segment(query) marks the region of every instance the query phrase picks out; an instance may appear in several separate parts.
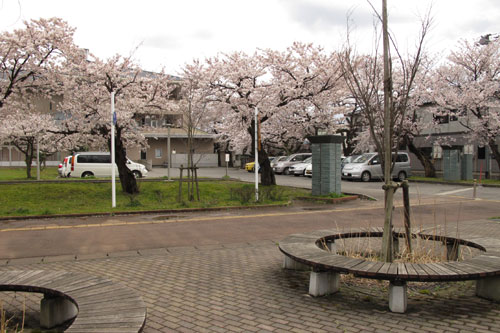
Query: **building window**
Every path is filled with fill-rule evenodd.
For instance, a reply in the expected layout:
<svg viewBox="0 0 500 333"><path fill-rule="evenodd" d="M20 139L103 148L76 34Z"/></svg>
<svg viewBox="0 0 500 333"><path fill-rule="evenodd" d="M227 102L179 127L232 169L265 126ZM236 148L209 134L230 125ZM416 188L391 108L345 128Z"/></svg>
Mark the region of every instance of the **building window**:
<svg viewBox="0 0 500 333"><path fill-rule="evenodd" d="M453 121L457 121L458 119L458 110L454 109L455 110L447 110L441 111L438 115L434 115L434 117L435 121L439 124L444 124L449 123Z"/></svg>
<svg viewBox="0 0 500 333"><path fill-rule="evenodd" d="M162 149L160 148L156 148L155 151L155 158L162 158Z"/></svg>
<svg viewBox="0 0 500 333"><path fill-rule="evenodd" d="M146 152L145 150L141 150L140 157L141 160L146 160Z"/></svg>
<svg viewBox="0 0 500 333"><path fill-rule="evenodd" d="M151 127L157 128L158 126L158 121L156 116L151 116Z"/></svg>

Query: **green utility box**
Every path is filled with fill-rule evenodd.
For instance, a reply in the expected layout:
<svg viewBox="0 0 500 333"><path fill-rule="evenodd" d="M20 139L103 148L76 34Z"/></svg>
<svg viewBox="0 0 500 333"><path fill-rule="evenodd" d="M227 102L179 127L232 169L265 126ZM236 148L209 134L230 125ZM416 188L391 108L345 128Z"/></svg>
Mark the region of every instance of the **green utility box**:
<svg viewBox="0 0 500 333"><path fill-rule="evenodd" d="M453 149L443 148L443 176L444 180L455 181L460 180L461 176L461 167L460 158L461 150Z"/></svg>
<svg viewBox="0 0 500 333"><path fill-rule="evenodd" d="M462 156L461 175L461 179L464 180L472 180L473 178L473 155L471 154L463 154Z"/></svg>
<svg viewBox="0 0 500 333"><path fill-rule="evenodd" d="M473 180L473 156L468 150L465 154L463 149L451 148L443 148L443 176L444 180L454 181L461 180Z"/></svg>
<svg viewBox="0 0 500 333"><path fill-rule="evenodd" d="M341 161L342 149L341 145L344 139L342 136L330 135L323 135L321 136L313 136L306 138L311 142L312 156L312 195L327 195L331 193L341 194Z"/></svg>

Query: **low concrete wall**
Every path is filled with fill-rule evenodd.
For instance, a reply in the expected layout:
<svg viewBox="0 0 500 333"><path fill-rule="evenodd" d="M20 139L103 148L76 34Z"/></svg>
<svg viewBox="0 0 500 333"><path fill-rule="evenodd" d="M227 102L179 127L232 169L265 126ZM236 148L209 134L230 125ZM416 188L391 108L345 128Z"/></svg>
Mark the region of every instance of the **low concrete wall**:
<svg viewBox="0 0 500 333"><path fill-rule="evenodd" d="M193 160L194 164L198 167L218 167L218 154L193 154ZM180 167L181 164L187 167L188 154L173 154L171 158L172 160L172 167Z"/></svg>

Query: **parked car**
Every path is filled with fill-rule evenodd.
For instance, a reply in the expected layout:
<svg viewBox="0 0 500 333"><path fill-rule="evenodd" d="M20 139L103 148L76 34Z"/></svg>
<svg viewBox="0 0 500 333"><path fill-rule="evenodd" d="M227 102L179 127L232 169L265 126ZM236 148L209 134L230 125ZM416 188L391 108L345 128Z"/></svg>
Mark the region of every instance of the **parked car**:
<svg viewBox="0 0 500 333"><path fill-rule="evenodd" d="M342 171L342 179L359 179L366 182L372 179L383 179L383 170L382 170L379 157L377 153L365 153L356 159L351 163L345 165ZM397 180L401 181L411 176L410 156L405 152L398 152L396 158L391 176Z"/></svg>
<svg viewBox="0 0 500 333"><path fill-rule="evenodd" d="M73 157L74 156L68 156L64 166L64 173L63 177L70 177L71 171L71 164Z"/></svg>
<svg viewBox="0 0 500 333"><path fill-rule="evenodd" d="M249 172L254 172L255 164L255 162L248 162L250 163L246 163L245 166L245 170Z"/></svg>
<svg viewBox="0 0 500 333"><path fill-rule="evenodd" d="M289 168L293 165L299 163L303 162L306 159L311 156L311 153L298 153L296 154L292 154L282 161L278 162L273 168L273 171L277 174L283 174L287 175L290 174Z"/></svg>
<svg viewBox="0 0 500 333"><path fill-rule="evenodd" d="M274 158L271 162L271 168L274 168L278 162L279 163L280 161L284 161L288 156L276 156L278 157L274 157Z"/></svg>
<svg viewBox="0 0 500 333"><path fill-rule="evenodd" d="M245 166L245 170L247 170L249 172L254 172L255 170L255 161L244 164L246 165ZM268 157L269 160L272 166L273 160L277 157ZM259 174L260 172L260 164L259 166Z"/></svg>
<svg viewBox="0 0 500 333"><path fill-rule="evenodd" d="M301 175L305 176L305 169L306 169L308 165L312 165L312 157L306 158L303 162L292 165L289 169L290 174L292 174L295 176L301 176Z"/></svg>
<svg viewBox="0 0 500 333"><path fill-rule="evenodd" d="M110 153L104 152L85 152L81 153L76 153L73 157L71 163L71 170L70 177L81 177L83 178L92 176L99 177L111 177L111 157ZM130 161L132 160L127 159L126 165L133 173L136 178L144 177L147 173L146 167L141 164ZM118 177L118 170L115 164L115 173Z"/></svg>
<svg viewBox="0 0 500 333"><path fill-rule="evenodd" d="M305 170L304 173L305 176L312 178L312 163L308 165Z"/></svg>
<svg viewBox="0 0 500 333"><path fill-rule="evenodd" d="M68 158L69 157L65 157L62 162L58 165L58 171L59 177L65 177L65 173L66 165Z"/></svg>
<svg viewBox="0 0 500 333"><path fill-rule="evenodd" d="M352 155L345 157L341 162L341 170L343 170L344 166L347 164L354 162L360 155Z"/></svg>

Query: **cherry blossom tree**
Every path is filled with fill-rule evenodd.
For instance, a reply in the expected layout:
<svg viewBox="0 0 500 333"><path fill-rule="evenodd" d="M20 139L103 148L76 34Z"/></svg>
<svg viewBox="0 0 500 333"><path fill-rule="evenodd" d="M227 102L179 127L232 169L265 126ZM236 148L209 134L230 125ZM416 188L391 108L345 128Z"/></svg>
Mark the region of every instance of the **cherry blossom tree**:
<svg viewBox="0 0 500 333"><path fill-rule="evenodd" d="M64 90L64 101L60 107L67 113L66 120L61 125L65 129L61 131L67 134L80 133L82 142L91 147L111 147L111 93L114 92L116 113L115 136L115 154L122 190L127 193L132 194L140 192L136 180L132 172L127 168L126 148L134 146L146 147L146 140L141 132L136 120L141 113L164 111L169 103L172 86L168 84L168 76L163 73L147 73L140 70L130 58L117 55L105 61L95 58L91 61L82 61L66 71L63 84Z"/></svg>
<svg viewBox="0 0 500 333"><path fill-rule="evenodd" d="M61 70L61 65L67 57L72 57L78 49L73 42L74 29L61 19L57 18L35 20L24 22L25 28L0 34L0 73L1 77L0 84L0 109L17 89L29 89L37 91L41 88L48 89L54 86L51 79L54 72Z"/></svg>
<svg viewBox="0 0 500 333"><path fill-rule="evenodd" d="M0 135L5 143L11 144L24 154L27 168L27 178L31 177L31 165L34 157L37 140L42 156L47 156L65 148L64 144L73 138L56 134L57 124L54 114L45 113L36 106L37 102L44 100L51 100L61 92L61 82L58 77L64 70L65 66L75 58L80 59L85 58L85 51L78 48L73 41L74 29L61 19L57 18L24 21L24 28L0 34L0 86L1 130Z"/></svg>
<svg viewBox="0 0 500 333"><path fill-rule="evenodd" d="M500 152L498 144L498 138L500 134L500 41L496 40L488 43L474 43L463 39L456 50L452 51L444 65L438 69L436 77L437 79L433 88L434 100L440 108L436 111L438 115L445 115L456 116L460 124L467 130L466 136L469 140L489 147L500 168Z"/></svg>
<svg viewBox="0 0 500 333"><path fill-rule="evenodd" d="M0 117L0 141L15 146L18 150L24 154L25 158L27 178L31 178L31 169L33 161L36 159L37 145L38 145L40 154L46 157L58 152L63 146L63 136L51 134L47 131L56 127L53 117L47 114L42 114L35 112L26 112L22 110L17 111Z"/></svg>
<svg viewBox="0 0 500 333"><path fill-rule="evenodd" d="M241 148L251 146L252 152L255 129L254 112L257 107L259 114L258 121L260 125L262 140L272 142L268 135L275 136L274 142L286 141L286 137L298 139L299 135L293 132L302 128L302 142L307 134L313 134L315 127L329 128L333 124L337 122L332 115L340 112L336 107L337 96L341 90L339 65L336 57L325 53L321 48L308 44L295 43L284 51L264 50L257 51L251 56L240 52L209 59L207 63L208 72L207 77L211 78L209 85L218 114L217 131L226 134L231 140L232 146ZM275 181L266 150L262 148L259 152L259 162L261 169L261 181L263 185L273 185ZM309 119L311 122L310 127L305 126L299 127L295 125ZM318 115L324 115L321 119Z"/></svg>

